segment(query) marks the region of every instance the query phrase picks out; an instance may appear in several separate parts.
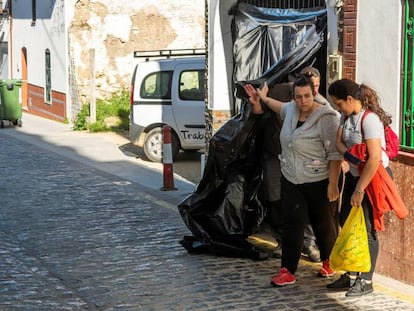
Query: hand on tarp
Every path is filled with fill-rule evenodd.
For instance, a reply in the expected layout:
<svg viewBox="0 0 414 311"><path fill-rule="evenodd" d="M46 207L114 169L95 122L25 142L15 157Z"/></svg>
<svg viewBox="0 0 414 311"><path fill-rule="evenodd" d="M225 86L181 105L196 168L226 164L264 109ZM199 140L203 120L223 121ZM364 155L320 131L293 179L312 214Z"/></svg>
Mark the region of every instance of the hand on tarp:
<svg viewBox="0 0 414 311"><path fill-rule="evenodd" d="M260 105L260 97L258 91L257 93L257 88L250 84L246 84L244 87L245 90L248 98L251 104L254 105Z"/></svg>
<svg viewBox="0 0 414 311"><path fill-rule="evenodd" d="M246 93L248 97L249 102L251 105L253 114L263 114L264 112L261 102L260 90L259 88L255 88L254 86L250 84L246 84L244 87Z"/></svg>
<svg viewBox="0 0 414 311"><path fill-rule="evenodd" d="M359 166L362 162L362 160L356 156L355 156L347 150L344 154L344 159L351 163L352 164L356 166Z"/></svg>

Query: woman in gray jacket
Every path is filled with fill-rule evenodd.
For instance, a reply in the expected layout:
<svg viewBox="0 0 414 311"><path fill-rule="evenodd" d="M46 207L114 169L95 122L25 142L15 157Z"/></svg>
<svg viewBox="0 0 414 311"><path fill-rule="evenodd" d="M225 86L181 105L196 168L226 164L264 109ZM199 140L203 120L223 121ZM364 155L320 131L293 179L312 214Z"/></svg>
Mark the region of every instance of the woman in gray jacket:
<svg viewBox="0 0 414 311"><path fill-rule="evenodd" d="M293 101L285 103L281 102L267 96L268 90L267 83L260 89L256 89L250 84L245 85L245 89L252 107L252 114L263 114L261 102L280 115L283 121L280 137L282 149L280 159L282 176L281 181L281 192L283 217L281 269L277 275L272 278L271 284L275 286L282 286L295 283L295 275L303 246L306 221L308 215L319 246L322 266L318 274L325 277L332 276L335 272L329 268L329 256L337 236L337 230L334 218L336 203L339 197L338 181L341 169L342 156L335 149L336 134L339 124L339 114L327 104L320 104L314 100L315 93L312 81L307 76L301 76L293 83Z"/></svg>

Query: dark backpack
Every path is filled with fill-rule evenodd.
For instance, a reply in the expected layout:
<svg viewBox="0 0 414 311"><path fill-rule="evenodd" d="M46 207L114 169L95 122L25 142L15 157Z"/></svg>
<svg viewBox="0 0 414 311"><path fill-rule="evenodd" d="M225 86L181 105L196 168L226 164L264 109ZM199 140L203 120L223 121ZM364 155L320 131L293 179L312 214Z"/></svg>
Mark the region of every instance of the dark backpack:
<svg viewBox="0 0 414 311"><path fill-rule="evenodd" d="M400 143L398 136L392 129L389 125L385 126L384 127L384 131L386 144L386 148L384 149L383 147L383 149L389 158L389 159L393 159L398 156L399 147ZM366 110L363 115L361 121L361 131L363 131L362 123L365 117L371 112L370 110Z"/></svg>

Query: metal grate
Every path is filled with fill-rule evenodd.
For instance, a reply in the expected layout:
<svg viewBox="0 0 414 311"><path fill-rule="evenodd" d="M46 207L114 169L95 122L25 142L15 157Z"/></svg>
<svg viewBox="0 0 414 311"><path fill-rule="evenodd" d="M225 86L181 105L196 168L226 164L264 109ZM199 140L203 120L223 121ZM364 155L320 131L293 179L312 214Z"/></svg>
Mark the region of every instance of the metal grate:
<svg viewBox="0 0 414 311"><path fill-rule="evenodd" d="M315 8L321 7L325 7L325 0L239 0L238 3L245 3L253 5L260 7L271 8L292 9Z"/></svg>
<svg viewBox="0 0 414 311"><path fill-rule="evenodd" d="M414 3L410 0L406 0L405 7L405 21L404 38L403 79L403 105L401 145L402 148L408 151L414 151L414 26Z"/></svg>

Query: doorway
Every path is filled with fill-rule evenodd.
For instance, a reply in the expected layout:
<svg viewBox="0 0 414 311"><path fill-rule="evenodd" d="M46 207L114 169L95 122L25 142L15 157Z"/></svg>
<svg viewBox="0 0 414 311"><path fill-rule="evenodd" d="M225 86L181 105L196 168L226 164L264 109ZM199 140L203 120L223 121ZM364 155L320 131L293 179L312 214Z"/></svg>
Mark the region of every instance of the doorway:
<svg viewBox="0 0 414 311"><path fill-rule="evenodd" d="M28 76L27 69L27 52L26 48L22 48L21 52L22 76L21 96L22 102L22 109L26 110L27 112L28 108L28 85L27 80Z"/></svg>

